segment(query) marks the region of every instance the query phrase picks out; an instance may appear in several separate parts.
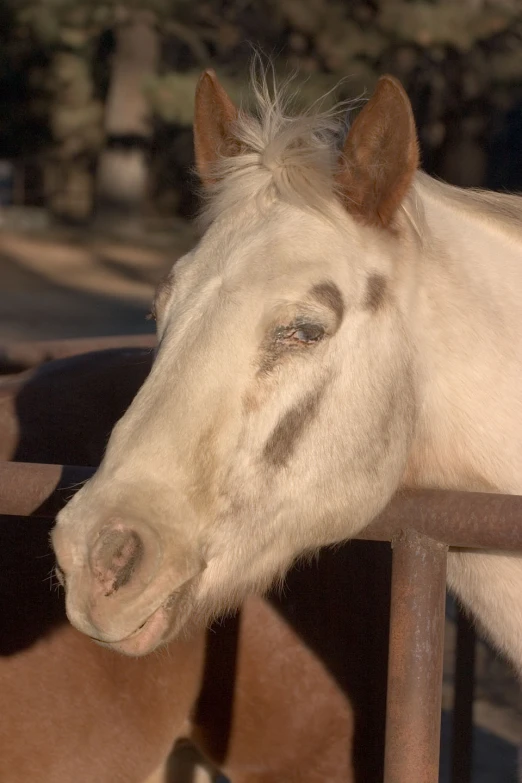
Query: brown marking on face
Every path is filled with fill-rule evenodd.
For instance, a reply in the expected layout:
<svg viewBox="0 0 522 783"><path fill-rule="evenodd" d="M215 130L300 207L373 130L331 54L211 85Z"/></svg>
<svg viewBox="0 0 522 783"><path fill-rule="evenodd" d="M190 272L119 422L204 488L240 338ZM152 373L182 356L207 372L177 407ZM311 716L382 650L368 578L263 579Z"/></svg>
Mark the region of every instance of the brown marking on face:
<svg viewBox="0 0 522 783"><path fill-rule="evenodd" d="M189 489L189 496L195 508L201 512L208 510L212 505L215 494L215 477L218 466L215 450L215 446L216 432L214 426L209 426L202 434L198 441L194 455L194 464L193 468L195 477Z"/></svg>
<svg viewBox="0 0 522 783"><path fill-rule="evenodd" d="M262 371L258 370L257 375L253 382L243 395L242 404L243 411L246 416L254 414L261 410L270 401L276 379L268 377L259 378Z"/></svg>
<svg viewBox="0 0 522 783"><path fill-rule="evenodd" d="M413 433L415 418L415 406L412 388L411 374L408 367L403 367L404 380L400 383L394 379L381 396L382 409L381 409L379 430L381 446L383 453L387 453L397 445L395 440L400 430L405 428L408 432Z"/></svg>
<svg viewBox="0 0 522 783"><path fill-rule="evenodd" d="M336 320L336 328L338 328L343 318L345 308L342 295L338 287L332 281L325 281L316 285L310 290L309 295L322 305L328 307L335 314Z"/></svg>
<svg viewBox="0 0 522 783"><path fill-rule="evenodd" d="M265 376L269 374L280 361L282 357L286 353L281 345L274 341L271 335L269 338L264 340L261 346L261 357L257 374L259 376Z"/></svg>
<svg viewBox="0 0 522 783"><path fill-rule="evenodd" d="M316 416L318 412L324 391L324 384L320 389L312 392L302 401L282 417L272 432L263 450L263 458L275 467L282 467L286 465L292 455L299 440Z"/></svg>
<svg viewBox="0 0 522 783"><path fill-rule="evenodd" d="M368 277L366 295L363 308L375 312L381 308L386 301L387 295L387 281L384 276L377 274L373 274Z"/></svg>
<svg viewBox="0 0 522 783"><path fill-rule="evenodd" d="M243 398L243 408L244 412L248 414L256 412L260 408L260 404L259 397L255 394L253 390L248 390L245 394Z"/></svg>
<svg viewBox="0 0 522 783"><path fill-rule="evenodd" d="M381 446L386 454L392 445L392 437L395 427L398 408L402 407L400 399L401 390L397 390L393 383L388 390L388 394L383 396L383 406L380 417L379 432L381 439Z"/></svg>

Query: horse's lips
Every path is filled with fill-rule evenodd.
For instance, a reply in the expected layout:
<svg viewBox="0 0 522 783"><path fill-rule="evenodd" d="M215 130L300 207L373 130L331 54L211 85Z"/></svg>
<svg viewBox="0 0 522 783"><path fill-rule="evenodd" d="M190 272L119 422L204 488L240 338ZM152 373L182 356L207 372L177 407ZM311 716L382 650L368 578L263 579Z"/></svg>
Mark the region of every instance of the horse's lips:
<svg viewBox="0 0 522 783"><path fill-rule="evenodd" d="M140 656L152 651L163 639L169 627L169 614L166 608L167 601L153 612L143 624L135 631L127 637L119 641L110 643L100 642L103 646L108 647L122 653L133 656Z"/></svg>

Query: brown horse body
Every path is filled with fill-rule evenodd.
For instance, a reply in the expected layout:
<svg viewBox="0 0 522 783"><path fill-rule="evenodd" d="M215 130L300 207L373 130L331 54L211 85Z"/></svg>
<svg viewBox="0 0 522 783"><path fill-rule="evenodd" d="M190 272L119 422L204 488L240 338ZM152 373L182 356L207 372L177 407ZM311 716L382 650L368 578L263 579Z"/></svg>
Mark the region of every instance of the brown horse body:
<svg viewBox="0 0 522 783"><path fill-rule="evenodd" d="M388 548L357 541L335 553L323 553L315 564L294 569L288 577L284 596L248 600L239 617L228 619L204 634L169 644L165 649L141 659L124 658L96 644L70 626L65 618L62 595L49 589L47 578L54 562L48 544L48 522L4 517L0 529L0 694L0 780L5 783L33 780L42 783L140 783L155 772L154 781L175 781L167 758L178 737L190 737L213 764L226 772L234 783L308 783L331 782L375 783L382 779L382 746L384 719L389 563ZM106 351L55 362L0 381L0 457L25 461L97 465L114 422L121 416L150 369L150 352L140 349Z"/></svg>

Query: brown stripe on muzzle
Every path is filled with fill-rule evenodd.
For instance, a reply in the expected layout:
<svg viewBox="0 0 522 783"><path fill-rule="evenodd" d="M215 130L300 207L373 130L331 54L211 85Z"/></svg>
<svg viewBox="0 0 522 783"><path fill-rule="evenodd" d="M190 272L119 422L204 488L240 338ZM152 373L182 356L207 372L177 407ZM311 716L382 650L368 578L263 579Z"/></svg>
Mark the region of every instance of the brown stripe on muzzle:
<svg viewBox="0 0 522 783"><path fill-rule="evenodd" d="M318 412L325 388L324 383L320 389L313 391L297 405L286 413L280 420L272 432L263 449L263 458L275 467L284 467L294 452L298 442L316 417Z"/></svg>

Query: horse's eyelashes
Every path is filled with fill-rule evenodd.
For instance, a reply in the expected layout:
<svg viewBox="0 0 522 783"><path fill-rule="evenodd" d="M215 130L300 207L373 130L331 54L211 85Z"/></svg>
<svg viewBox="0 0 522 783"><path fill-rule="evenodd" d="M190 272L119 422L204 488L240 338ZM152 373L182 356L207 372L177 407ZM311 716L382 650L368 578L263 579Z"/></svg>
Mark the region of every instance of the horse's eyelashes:
<svg viewBox="0 0 522 783"><path fill-rule="evenodd" d="M325 334L325 330L322 325L313 323L294 323L294 324L279 327L276 331L276 340L280 343L297 343L308 344L315 343L321 340Z"/></svg>
<svg viewBox="0 0 522 783"><path fill-rule="evenodd" d="M267 333L261 347L262 351L261 360L259 366L259 374L264 375L268 374L290 354L301 353L311 349L313 345L321 341L326 335L326 326L315 322L297 320L292 323L278 326Z"/></svg>

